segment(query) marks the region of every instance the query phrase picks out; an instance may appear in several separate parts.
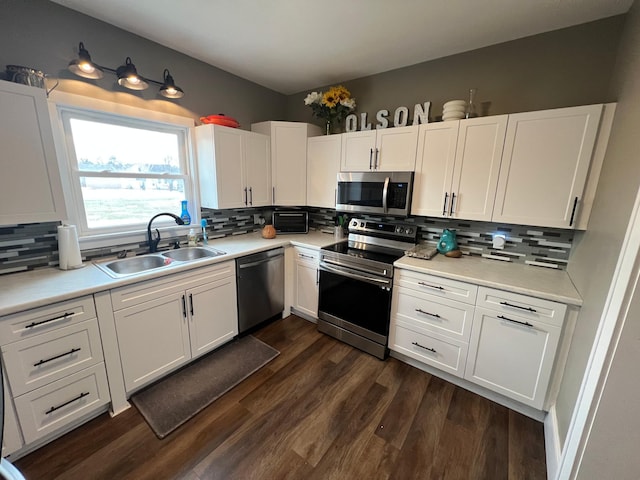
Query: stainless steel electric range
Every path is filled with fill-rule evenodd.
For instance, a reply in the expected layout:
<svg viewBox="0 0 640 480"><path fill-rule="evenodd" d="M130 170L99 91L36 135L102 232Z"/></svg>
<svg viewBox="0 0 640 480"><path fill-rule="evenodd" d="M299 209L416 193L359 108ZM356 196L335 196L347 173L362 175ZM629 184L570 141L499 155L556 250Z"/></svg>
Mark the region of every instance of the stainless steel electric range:
<svg viewBox="0 0 640 480"><path fill-rule="evenodd" d="M354 218L349 223L349 233L348 240L322 248L320 262L318 330L375 356L381 359L386 358L389 352L387 347L393 280L393 263L404 255L405 251L415 246L417 237L417 227L413 225L380 222Z"/></svg>

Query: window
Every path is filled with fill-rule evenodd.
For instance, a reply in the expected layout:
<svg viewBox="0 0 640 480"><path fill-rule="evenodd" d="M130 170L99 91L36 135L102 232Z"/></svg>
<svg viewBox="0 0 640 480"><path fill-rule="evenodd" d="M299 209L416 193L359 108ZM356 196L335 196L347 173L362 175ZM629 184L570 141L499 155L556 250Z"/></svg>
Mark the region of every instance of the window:
<svg viewBox="0 0 640 480"><path fill-rule="evenodd" d="M145 229L150 218L162 211L181 215L181 200L189 200L191 217L196 218L189 170L188 151L189 127L162 123L156 121L73 108L59 107L59 115L65 135L68 165L69 194L81 236L85 237L113 233L139 232ZM158 224L162 225L162 218L158 218Z"/></svg>

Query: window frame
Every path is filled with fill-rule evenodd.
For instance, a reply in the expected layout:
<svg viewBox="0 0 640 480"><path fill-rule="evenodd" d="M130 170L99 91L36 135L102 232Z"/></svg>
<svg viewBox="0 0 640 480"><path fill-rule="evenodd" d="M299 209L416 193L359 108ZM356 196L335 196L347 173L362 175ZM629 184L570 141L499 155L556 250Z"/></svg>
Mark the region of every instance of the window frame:
<svg viewBox="0 0 640 480"><path fill-rule="evenodd" d="M116 178L140 178L140 173L116 172L84 172L79 169L69 122L71 118L94 121L164 132L178 133L179 140L181 174L159 174L145 173L144 178L175 179L184 179L184 199L188 201L192 221L190 226L181 227L167 219L160 217L154 223L154 227L166 232L166 236L185 235L191 226L199 223L200 213L199 201L195 178L195 164L193 152L193 118L184 117L61 92L57 92L56 96L52 94L49 100L50 115L54 126L54 139L63 188L69 223L77 225L80 244L82 248L94 248L146 241L146 224L125 225L118 227L88 228L83 196L81 190L80 177ZM174 213L179 213L179 205L177 205Z"/></svg>

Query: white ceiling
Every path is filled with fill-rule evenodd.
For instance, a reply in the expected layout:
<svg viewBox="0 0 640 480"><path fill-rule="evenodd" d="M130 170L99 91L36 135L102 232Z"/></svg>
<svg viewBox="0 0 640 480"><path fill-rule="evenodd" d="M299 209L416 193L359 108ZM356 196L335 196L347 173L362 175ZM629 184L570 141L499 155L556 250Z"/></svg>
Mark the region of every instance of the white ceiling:
<svg viewBox="0 0 640 480"><path fill-rule="evenodd" d="M51 0L57 3L104 21L281 93L290 94L341 81L345 81L503 42L627 12L634 0L302 0Z"/></svg>

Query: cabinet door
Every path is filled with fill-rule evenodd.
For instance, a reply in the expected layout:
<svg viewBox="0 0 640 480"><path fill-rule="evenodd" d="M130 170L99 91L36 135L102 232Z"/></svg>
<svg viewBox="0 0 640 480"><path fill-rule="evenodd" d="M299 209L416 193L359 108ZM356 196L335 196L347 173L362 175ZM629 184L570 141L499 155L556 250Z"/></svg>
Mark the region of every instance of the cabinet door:
<svg viewBox="0 0 640 480"><path fill-rule="evenodd" d="M271 205L272 200L271 177L270 143L268 136L250 132L243 132L244 144L244 167L245 187L248 188L248 201L249 205L254 207Z"/></svg>
<svg viewBox="0 0 640 480"><path fill-rule="evenodd" d="M163 297L114 312L114 316L126 390L129 392L148 383L185 363L191 358L189 333L186 314L186 300L183 292L170 294Z"/></svg>
<svg viewBox="0 0 640 480"><path fill-rule="evenodd" d="M543 406L561 330L558 326L516 316L503 314L476 306L465 374L466 379L503 395L539 409Z"/></svg>
<svg viewBox="0 0 640 480"><path fill-rule="evenodd" d="M335 204L337 183L337 174L340 170L341 152L341 135L325 135L327 136L312 137L308 139L307 152L307 201L306 205L310 206L330 208L335 208Z"/></svg>
<svg viewBox="0 0 640 480"><path fill-rule="evenodd" d="M243 171L243 140L242 133L236 129L215 125L203 125L196 127L198 170L201 203L203 207L216 209L241 208L246 206L245 199Z"/></svg>
<svg viewBox="0 0 640 480"><path fill-rule="evenodd" d="M307 137L307 124L290 122L273 122L271 128L271 151L273 199L273 204L281 206L295 206L304 205L306 201L306 159Z"/></svg>
<svg viewBox="0 0 640 480"><path fill-rule="evenodd" d="M318 318L318 298L319 294L318 277L318 260L306 260L300 257L304 252L297 251L297 256L295 264L294 283L294 307L301 312L313 318Z"/></svg>
<svg viewBox="0 0 640 480"><path fill-rule="evenodd" d="M420 125L418 141L418 146L411 213L415 215L439 217L449 216L451 189L459 125L459 121L451 121Z"/></svg>
<svg viewBox="0 0 640 480"><path fill-rule="evenodd" d="M205 285L190 289L186 291L190 319L189 332L192 356L194 358L207 352L229 341L238 334L238 325L235 276L231 276Z"/></svg>
<svg viewBox="0 0 640 480"><path fill-rule="evenodd" d="M2 442L2 458L16 451L23 446L23 442L17 420L12 398L7 387L7 379L3 378L4 412L4 428ZM4 374L0 370L0 374Z"/></svg>
<svg viewBox="0 0 640 480"><path fill-rule="evenodd" d="M0 177L0 225L54 221L66 218L64 201L51 128L45 91L41 89L4 81L0 81L0 123L0 142L5 167L18 164L20 168L12 168Z"/></svg>
<svg viewBox="0 0 640 480"><path fill-rule="evenodd" d="M507 115L501 115L460 121L460 127L457 144L455 165L449 211L454 218L483 221L491 220L496 192L507 122Z"/></svg>
<svg viewBox="0 0 640 480"><path fill-rule="evenodd" d="M414 126L399 127L377 130L375 160L375 169L379 171L414 171L416 162L416 156L418 137L418 125Z"/></svg>
<svg viewBox="0 0 640 480"><path fill-rule="evenodd" d="M566 228L574 226L592 156L603 105L585 106L509 115L505 145L493 217L493 221L540 226Z"/></svg>
<svg viewBox="0 0 640 480"><path fill-rule="evenodd" d="M341 159L341 171L366 171L373 170L374 166L376 142L376 130L345 133L341 135L342 146Z"/></svg>

